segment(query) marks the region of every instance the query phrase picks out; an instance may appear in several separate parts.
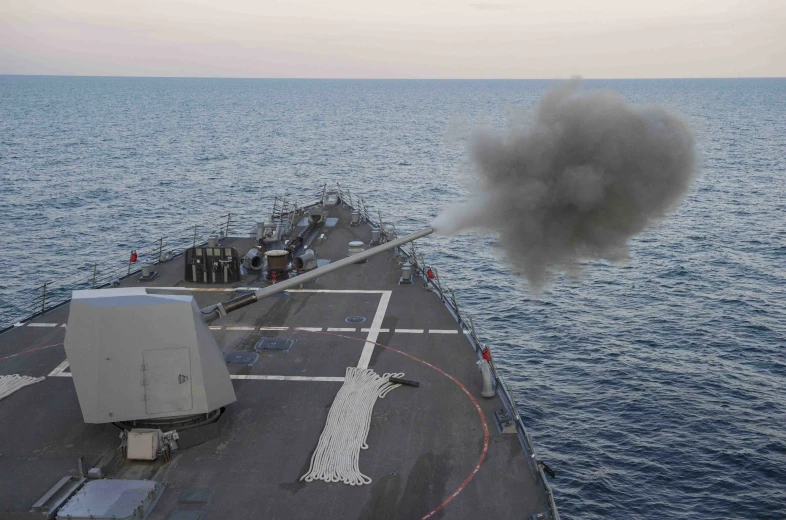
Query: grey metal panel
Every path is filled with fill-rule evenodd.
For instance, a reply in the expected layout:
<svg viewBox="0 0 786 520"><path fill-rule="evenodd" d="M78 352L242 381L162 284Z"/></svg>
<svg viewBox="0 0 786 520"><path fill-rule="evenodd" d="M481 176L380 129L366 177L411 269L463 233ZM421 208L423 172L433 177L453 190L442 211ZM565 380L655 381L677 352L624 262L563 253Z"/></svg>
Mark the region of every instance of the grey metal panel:
<svg viewBox="0 0 786 520"><path fill-rule="evenodd" d="M102 479L89 482L68 501L57 513L57 520L90 520L113 519L144 520L152 509L163 491L163 485L151 480L128 480Z"/></svg>
<svg viewBox="0 0 786 520"><path fill-rule="evenodd" d="M143 353L143 375L145 383L145 403L146 411L150 414L179 411L189 411L193 408L190 357L188 348L176 348L174 349L166 349L148 350Z"/></svg>
<svg viewBox="0 0 786 520"><path fill-rule="evenodd" d="M144 288L74 291L64 345L85 422L99 423L204 413L211 411L235 401L235 395L223 357L192 296L147 294ZM188 353L190 371L186 371L184 354L154 354L154 363L145 363L145 351L172 350ZM154 373L156 382L150 389L145 383ZM190 405L184 401L186 386L190 387ZM180 384L180 375L189 379Z"/></svg>

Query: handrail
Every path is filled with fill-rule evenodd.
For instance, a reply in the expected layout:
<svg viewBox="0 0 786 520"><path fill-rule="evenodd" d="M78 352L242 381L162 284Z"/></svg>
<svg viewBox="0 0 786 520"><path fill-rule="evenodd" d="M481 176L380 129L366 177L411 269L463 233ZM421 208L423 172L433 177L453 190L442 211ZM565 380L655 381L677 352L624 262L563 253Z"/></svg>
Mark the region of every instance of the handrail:
<svg viewBox="0 0 786 520"><path fill-rule="evenodd" d="M25 291L14 308L6 313L0 324L0 333L17 322L29 320L69 301L74 290L106 287L139 272L143 265L155 265L179 255L188 248L205 243L212 236L230 236L238 224L249 219L238 219L238 213L229 213L212 217L203 222L177 228L166 233L151 241L145 241L127 250L128 256L123 255L122 260L117 258L85 262L77 267L74 273L54 280L43 280L42 284L31 290ZM294 225L297 211L306 206L285 198L274 197L272 214L278 221L289 220L290 225ZM137 261L132 263L128 259L134 250L137 255ZM319 192L324 197L326 185L321 187ZM20 295L15 295L18 301Z"/></svg>
<svg viewBox="0 0 786 520"><path fill-rule="evenodd" d="M427 265L422 255L417 252L415 244L411 243L408 250L401 248L413 266L413 274L423 276L426 288L431 286L436 292L462 328L467 331L470 341L478 356L481 357L485 344L480 341L472 316L460 309L458 300L453 289L443 285L436 267ZM496 389L506 408L515 419L519 440L527 453L531 454L531 467L539 477L545 488L549 505L549 513L552 520L559 520L560 516L555 503L552 489L547 480L542 467L538 463L533 442L524 424L518 411L514 400L505 381L492 360L490 365ZM426 276L430 267L433 277Z"/></svg>
<svg viewBox="0 0 786 520"><path fill-rule="evenodd" d="M210 236L222 234L226 236L230 233L235 222L230 212L210 219L204 223L178 228L163 235L154 241L144 243L128 250L128 256L121 259L116 258L109 260L86 262L77 267L75 272L60 278L46 281L37 288L15 296L19 301L0 323L0 331L5 330L16 322L29 320L69 301L74 290L105 287L139 272L143 265L155 265L181 254L184 250L197 244L204 244ZM136 252L136 262L129 261L132 252Z"/></svg>

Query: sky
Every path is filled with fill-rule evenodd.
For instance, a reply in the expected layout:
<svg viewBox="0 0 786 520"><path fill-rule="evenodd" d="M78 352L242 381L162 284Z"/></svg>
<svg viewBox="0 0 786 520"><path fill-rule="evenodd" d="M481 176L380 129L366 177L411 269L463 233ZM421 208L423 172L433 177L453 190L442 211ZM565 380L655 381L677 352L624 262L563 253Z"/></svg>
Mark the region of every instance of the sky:
<svg viewBox="0 0 786 520"><path fill-rule="evenodd" d="M359 78L565 78L578 75L588 78L716 77L786 77L786 0L454 0L0 0L0 74L214 77Z"/></svg>

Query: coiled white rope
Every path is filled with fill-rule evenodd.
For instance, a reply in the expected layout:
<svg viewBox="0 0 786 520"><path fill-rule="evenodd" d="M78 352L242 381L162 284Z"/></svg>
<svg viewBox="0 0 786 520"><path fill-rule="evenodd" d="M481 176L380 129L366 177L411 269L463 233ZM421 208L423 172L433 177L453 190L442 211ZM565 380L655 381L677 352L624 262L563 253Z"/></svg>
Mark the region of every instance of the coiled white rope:
<svg viewBox="0 0 786 520"><path fill-rule="evenodd" d="M38 378L14 374L10 375L0 376L0 400L10 395L21 388L44 380L46 378L42 377Z"/></svg>
<svg viewBox="0 0 786 520"><path fill-rule="evenodd" d="M370 369L347 367L345 381L336 396L328 414L327 421L311 460L310 470L299 479L310 483L315 480L322 480L326 482L342 482L353 486L369 484L373 481L359 470L359 455L361 449L368 449L366 442L370 427L372 411L377 399L383 398L392 390L400 386L389 382L389 377L402 378L404 373L387 373L380 376Z"/></svg>

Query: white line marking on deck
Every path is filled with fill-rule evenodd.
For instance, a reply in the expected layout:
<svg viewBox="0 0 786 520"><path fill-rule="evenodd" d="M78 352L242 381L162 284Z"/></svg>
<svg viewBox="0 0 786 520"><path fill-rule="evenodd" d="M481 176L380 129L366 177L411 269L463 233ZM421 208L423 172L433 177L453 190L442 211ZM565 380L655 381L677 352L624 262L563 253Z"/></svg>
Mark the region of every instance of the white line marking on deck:
<svg viewBox="0 0 786 520"><path fill-rule="evenodd" d="M20 327L24 325L25 325L25 324L21 322L18 322L13 324L14 327Z"/></svg>
<svg viewBox="0 0 786 520"><path fill-rule="evenodd" d="M285 330L289 330L289 327L260 327L260 330L277 331Z"/></svg>
<svg viewBox="0 0 786 520"><path fill-rule="evenodd" d="M151 287L150 289L154 291L172 291L191 292L195 291L204 292L249 292L256 291L264 287L247 287L225 288L205 288L183 287ZM379 290L342 290L320 289L289 289L284 292L303 293L333 293L356 294L381 294L391 291Z"/></svg>
<svg viewBox="0 0 786 520"><path fill-rule="evenodd" d="M65 323L61 325L61 328L66 328L67 326L67 324Z"/></svg>
<svg viewBox="0 0 786 520"><path fill-rule="evenodd" d="M389 293L392 291L384 290L341 290L319 289L291 289L286 292L301 293L328 293L361 294L382 294Z"/></svg>
<svg viewBox="0 0 786 520"><path fill-rule="evenodd" d="M230 326L226 327L226 330L239 331L252 331L256 330L256 327L236 326Z"/></svg>
<svg viewBox="0 0 786 520"><path fill-rule="evenodd" d="M65 360L59 365L51 372L48 375L48 377L54 377L63 375L63 373L69 366L69 364L67 360Z"/></svg>
<svg viewBox="0 0 786 520"><path fill-rule="evenodd" d="M256 380L279 381L305 381L328 382L343 382L345 377L295 376L270 375L229 375L232 380ZM71 372L63 372L68 366L68 362L65 361L49 374L49 377L73 377Z"/></svg>
<svg viewBox="0 0 786 520"><path fill-rule="evenodd" d="M429 329L428 333L437 334L458 334L458 330L451 330L433 329Z"/></svg>
<svg viewBox="0 0 786 520"><path fill-rule="evenodd" d="M294 331L295 330L305 331L314 332L320 332L322 331L322 327L295 327Z"/></svg>
<svg viewBox="0 0 786 520"><path fill-rule="evenodd" d="M33 327L57 327L58 323L28 323L28 325L26 326Z"/></svg>
<svg viewBox="0 0 786 520"><path fill-rule="evenodd" d="M392 291L384 291L381 295L380 301L365 343L357 366L358 368L367 369L375 346L384 317L391 297Z"/></svg>
<svg viewBox="0 0 786 520"><path fill-rule="evenodd" d="M390 329L381 329L367 328L363 328L362 327L361 332L373 332L384 333L389 332Z"/></svg>
<svg viewBox="0 0 786 520"><path fill-rule="evenodd" d="M231 379L240 380L262 380L285 381L307 381L330 382L343 382L345 377L322 377L300 376L290 376L268 375L230 375Z"/></svg>
<svg viewBox="0 0 786 520"><path fill-rule="evenodd" d="M400 329L398 328L393 330L397 333L423 333L425 329Z"/></svg>
<svg viewBox="0 0 786 520"><path fill-rule="evenodd" d="M209 326L208 328L211 330L221 330L225 327L221 326Z"/></svg>
<svg viewBox="0 0 786 520"><path fill-rule="evenodd" d="M358 330L355 328L327 328L326 330L329 332L355 332Z"/></svg>

